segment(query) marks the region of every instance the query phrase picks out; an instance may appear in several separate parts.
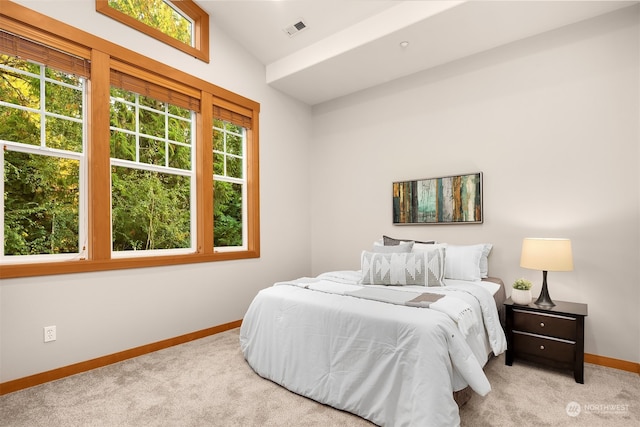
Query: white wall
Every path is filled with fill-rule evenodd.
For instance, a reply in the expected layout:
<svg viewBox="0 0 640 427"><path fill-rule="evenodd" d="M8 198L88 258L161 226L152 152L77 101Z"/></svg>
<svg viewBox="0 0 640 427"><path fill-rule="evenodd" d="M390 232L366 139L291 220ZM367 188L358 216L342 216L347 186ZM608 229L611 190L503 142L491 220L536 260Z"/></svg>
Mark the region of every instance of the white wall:
<svg viewBox="0 0 640 427"><path fill-rule="evenodd" d="M523 276L535 282L534 294L539 293L542 273L519 268L520 247L523 237L567 237L573 240L575 271L548 274L551 298L588 303L585 352L640 363L639 190L640 67L638 7L634 7L518 42L314 107L313 113L312 176L312 272L359 268L359 254L383 234L461 244L488 242L495 244L490 259L491 274L502 278L508 284ZM480 171L484 173L484 224L476 225L392 226L391 182Z"/></svg>
<svg viewBox="0 0 640 427"><path fill-rule="evenodd" d="M95 12L94 1L37 1L23 0L18 2L30 8L125 46L261 103L260 130L261 227L261 255L259 259L69 275L3 280L0 284L0 383L241 319L254 295L277 280L308 275L310 270L310 240L308 150L311 128L311 109L265 85L265 67L217 29L213 16L211 28L211 63L207 65L159 43ZM42 328L48 325L57 325L57 342L43 344Z"/></svg>

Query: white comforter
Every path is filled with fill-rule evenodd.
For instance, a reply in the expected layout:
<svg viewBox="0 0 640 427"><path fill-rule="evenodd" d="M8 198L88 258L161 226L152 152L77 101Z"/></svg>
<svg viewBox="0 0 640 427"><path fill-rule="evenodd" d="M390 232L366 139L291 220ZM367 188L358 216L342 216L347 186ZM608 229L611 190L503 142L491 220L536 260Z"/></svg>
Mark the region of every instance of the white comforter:
<svg viewBox="0 0 640 427"><path fill-rule="evenodd" d="M491 294L480 286L466 282L447 282L447 287L437 288L417 287L421 291L432 291L448 295L427 308L411 307L349 296L344 293L360 288L358 272L332 272L313 278L280 283L259 292L246 313L240 332L241 349L249 365L261 376L269 379L292 391L333 407L351 412L382 426L459 426L458 408L453 398L453 392L468 386L481 395L486 395L491 389L482 367L487 359L487 346L497 355L506 350L506 342ZM408 292L416 287L400 287Z"/></svg>

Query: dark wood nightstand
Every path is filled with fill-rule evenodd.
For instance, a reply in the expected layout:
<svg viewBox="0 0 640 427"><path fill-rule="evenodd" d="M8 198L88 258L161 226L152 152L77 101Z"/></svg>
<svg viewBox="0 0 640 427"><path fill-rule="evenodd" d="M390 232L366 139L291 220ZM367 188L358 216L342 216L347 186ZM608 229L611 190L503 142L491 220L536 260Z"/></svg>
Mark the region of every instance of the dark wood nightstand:
<svg viewBox="0 0 640 427"><path fill-rule="evenodd" d="M528 305L521 305L514 303L510 297L504 303L506 311L506 334L508 346L505 357L505 364L511 366L514 359L523 359L555 368L573 370L575 381L584 384L584 319L587 315L587 304L558 301L554 301L555 307L537 307L533 302Z"/></svg>

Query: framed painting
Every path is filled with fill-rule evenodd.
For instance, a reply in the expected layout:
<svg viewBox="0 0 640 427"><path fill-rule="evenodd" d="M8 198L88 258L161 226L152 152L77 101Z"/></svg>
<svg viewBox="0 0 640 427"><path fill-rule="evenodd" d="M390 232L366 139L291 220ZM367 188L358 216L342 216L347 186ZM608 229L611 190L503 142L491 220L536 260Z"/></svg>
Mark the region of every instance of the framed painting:
<svg viewBox="0 0 640 427"><path fill-rule="evenodd" d="M469 174L399 182L393 182L393 224L400 225L433 224L471 224L483 222L482 201L482 172Z"/></svg>

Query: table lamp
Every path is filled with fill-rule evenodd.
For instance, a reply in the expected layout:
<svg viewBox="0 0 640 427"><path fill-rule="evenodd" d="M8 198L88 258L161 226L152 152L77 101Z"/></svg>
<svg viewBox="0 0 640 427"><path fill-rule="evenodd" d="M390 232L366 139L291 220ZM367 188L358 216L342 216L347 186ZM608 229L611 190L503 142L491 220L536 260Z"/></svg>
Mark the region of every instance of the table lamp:
<svg viewBox="0 0 640 427"><path fill-rule="evenodd" d="M555 306L549 295L547 284L547 271L573 271L573 264L571 242L569 239L552 238L526 238L523 240L521 256L520 266L524 268L536 270L542 270L543 276L542 290L535 304L542 307L551 307Z"/></svg>

